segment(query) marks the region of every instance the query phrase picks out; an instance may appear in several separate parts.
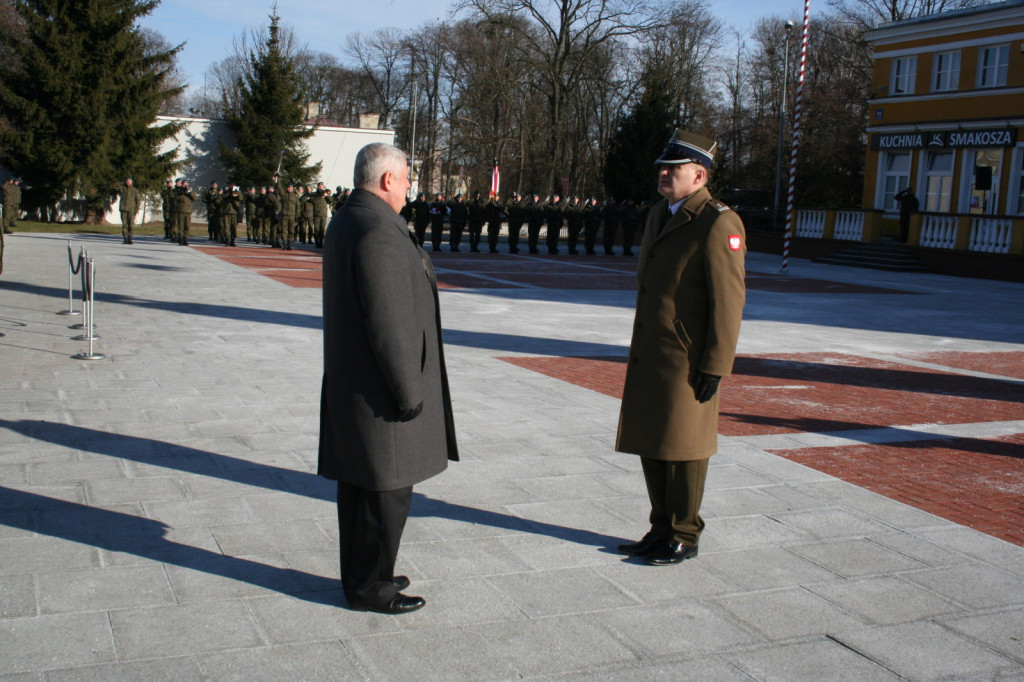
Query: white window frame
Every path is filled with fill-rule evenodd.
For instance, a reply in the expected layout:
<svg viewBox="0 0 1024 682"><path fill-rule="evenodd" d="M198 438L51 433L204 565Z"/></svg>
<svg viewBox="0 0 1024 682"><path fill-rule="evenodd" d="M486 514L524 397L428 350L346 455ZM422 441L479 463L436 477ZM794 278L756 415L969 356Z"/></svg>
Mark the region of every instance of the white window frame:
<svg viewBox="0 0 1024 682"><path fill-rule="evenodd" d="M1024 146L1019 144L1012 149L1011 160L1011 172L1010 181L1011 195L1008 200L1014 205L1007 205L1007 214L1024 215Z"/></svg>
<svg viewBox="0 0 1024 682"><path fill-rule="evenodd" d="M924 150L921 155L920 164L921 190L918 194L922 211L945 213L950 212L953 195L953 171L956 164L956 156L954 150ZM932 170L933 161L939 154L949 158L948 169Z"/></svg>
<svg viewBox="0 0 1024 682"><path fill-rule="evenodd" d="M932 92L938 92L958 91L961 60L961 50L952 51L940 52L933 54Z"/></svg>
<svg viewBox="0 0 1024 682"><path fill-rule="evenodd" d="M977 85L978 89L986 89L1006 86L1008 73L1010 44L1002 44L979 47L978 62ZM990 56L994 56L994 61L986 64L986 59Z"/></svg>
<svg viewBox="0 0 1024 682"><path fill-rule="evenodd" d="M899 209L898 203L893 199L894 195L904 188L910 186L910 178L912 174L913 154L911 150L885 152L879 155L879 167L878 184L876 192L876 208L880 209L887 213L897 213ZM889 171L890 160L898 156L907 158L907 167L905 172L898 172L894 173ZM889 178L895 178L894 185L890 188Z"/></svg>
<svg viewBox="0 0 1024 682"><path fill-rule="evenodd" d="M890 86L890 95L897 96L914 94L915 89L917 56L912 56L894 57L892 60Z"/></svg>

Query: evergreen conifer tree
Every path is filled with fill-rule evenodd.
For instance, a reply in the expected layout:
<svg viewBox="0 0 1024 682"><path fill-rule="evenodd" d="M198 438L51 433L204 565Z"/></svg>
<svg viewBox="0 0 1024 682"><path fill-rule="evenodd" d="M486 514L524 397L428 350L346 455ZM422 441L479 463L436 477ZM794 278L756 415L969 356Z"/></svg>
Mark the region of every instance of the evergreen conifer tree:
<svg viewBox="0 0 1024 682"><path fill-rule="evenodd" d="M603 173L606 193L618 199L632 198L638 202L656 196L656 169L653 162L657 159L672 134L672 122L675 117L674 104L662 76L655 71L649 71L642 75L643 92L640 99L632 111L622 119L611 139L605 160Z"/></svg>
<svg viewBox="0 0 1024 682"><path fill-rule="evenodd" d="M236 145L232 148L220 141L221 158L230 175L230 179L242 186L257 186L269 184L280 163L281 178L300 184L309 184L320 172L321 164L306 166L309 156L303 141L313 135L313 128L305 128L299 79L296 74L294 57L283 52L279 34L279 17L274 10L265 42L253 48L248 56L250 67L238 86L241 91L238 98L223 97L227 126L235 133ZM232 100L240 103L234 110L228 106Z"/></svg>
<svg viewBox="0 0 1024 682"><path fill-rule="evenodd" d="M160 0L91 0L83 3L64 0L20 0L14 4L24 28L23 34L0 33L0 44L10 57L0 64L0 106L5 124L0 133L0 163L22 177L29 189L26 193L28 206L49 207L65 196L108 196L108 190L130 175L141 190L153 190L176 170L176 150L159 154L161 143L179 129L179 124L153 125L161 103L180 92L168 79L180 46L166 51L149 50L135 23L157 6Z"/></svg>

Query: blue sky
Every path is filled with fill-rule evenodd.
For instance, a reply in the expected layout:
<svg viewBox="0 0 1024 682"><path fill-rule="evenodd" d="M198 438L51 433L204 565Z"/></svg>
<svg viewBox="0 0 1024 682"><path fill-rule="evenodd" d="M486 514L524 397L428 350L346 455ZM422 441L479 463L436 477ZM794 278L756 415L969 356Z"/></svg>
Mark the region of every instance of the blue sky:
<svg viewBox="0 0 1024 682"><path fill-rule="evenodd" d="M234 37L240 37L250 28L267 25L273 0L162 0L153 13L141 21L143 26L158 31L172 44L186 43L179 57L180 68L193 87L202 87L204 73L210 66L232 54ZM382 27L396 27L403 30L417 28L430 21L447 19L453 2L449 0L365 0L361 2L310 0L278 0L278 11L283 23L294 30L299 42L316 51L328 52L342 58L342 48L346 35L356 32L367 33ZM763 16L779 15L800 18L803 11L803 0L720 0L710 4L711 10L727 25L745 35L755 20ZM813 0L812 12L825 10L825 0Z"/></svg>

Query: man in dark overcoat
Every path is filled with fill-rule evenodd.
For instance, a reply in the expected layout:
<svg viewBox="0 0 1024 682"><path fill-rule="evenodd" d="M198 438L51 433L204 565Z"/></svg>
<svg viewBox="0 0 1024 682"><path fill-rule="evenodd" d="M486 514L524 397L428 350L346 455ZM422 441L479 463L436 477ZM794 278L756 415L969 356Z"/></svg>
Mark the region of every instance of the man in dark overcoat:
<svg viewBox="0 0 1024 682"><path fill-rule="evenodd" d="M413 485L444 471L448 461L458 459L451 403L444 360L436 283L431 262L399 214L410 186L405 154L393 146L374 142L358 152L354 172L356 188L330 222L324 242L323 293L324 362L318 474L337 481L342 585L351 608L398 615L423 607L424 599L401 594L409 579L393 575L399 544L410 508Z"/></svg>
<svg viewBox="0 0 1024 682"><path fill-rule="evenodd" d="M721 378L731 374L745 298L744 272L745 232L740 218L724 204L713 199L706 187L716 144L700 136L677 130L659 160L659 192L664 198L648 212L639 261L636 311L615 450L640 456L651 507L649 532L639 541L618 546L622 554L640 556L650 565L670 565L697 556L699 539L705 524L699 513L710 456L716 451Z"/></svg>

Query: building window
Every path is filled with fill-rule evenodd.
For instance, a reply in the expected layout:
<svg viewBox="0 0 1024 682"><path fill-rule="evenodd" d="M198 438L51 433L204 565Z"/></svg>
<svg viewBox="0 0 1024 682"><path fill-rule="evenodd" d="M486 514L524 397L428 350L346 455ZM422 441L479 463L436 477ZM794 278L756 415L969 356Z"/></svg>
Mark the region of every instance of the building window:
<svg viewBox="0 0 1024 682"><path fill-rule="evenodd" d="M930 212L949 212L951 199L954 160L952 151L944 151L940 152L928 152L925 167L925 193L923 209Z"/></svg>
<svg viewBox="0 0 1024 682"><path fill-rule="evenodd" d="M961 207L958 212L977 214L994 215L999 213L1001 181L1000 177L1003 155L1003 149L986 149L974 150L968 149L963 152L963 158L961 198Z"/></svg>
<svg viewBox="0 0 1024 682"><path fill-rule="evenodd" d="M1009 59L1009 45L1000 45L980 48L979 54L978 88L1006 87Z"/></svg>
<svg viewBox="0 0 1024 682"><path fill-rule="evenodd" d="M892 58L892 74L890 88L891 95L901 95L912 94L914 91L914 82L916 74L916 56Z"/></svg>
<svg viewBox="0 0 1024 682"><path fill-rule="evenodd" d="M1018 147L1016 151L1016 162L1013 168L1013 178L1011 188L1012 196L1015 197L1016 204L1013 210L1014 213L1024 215L1024 148Z"/></svg>
<svg viewBox="0 0 1024 682"><path fill-rule="evenodd" d="M898 205L894 197L900 191L909 186L911 159L911 152L887 152L882 161L884 171L882 175L883 189L881 209L891 212L898 211Z"/></svg>
<svg viewBox="0 0 1024 682"><path fill-rule="evenodd" d="M957 51L943 52L935 54L933 61L933 70L932 91L953 91L958 90L961 52Z"/></svg>

